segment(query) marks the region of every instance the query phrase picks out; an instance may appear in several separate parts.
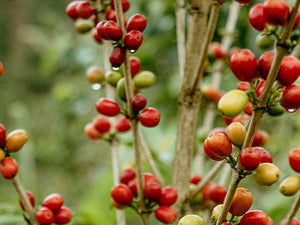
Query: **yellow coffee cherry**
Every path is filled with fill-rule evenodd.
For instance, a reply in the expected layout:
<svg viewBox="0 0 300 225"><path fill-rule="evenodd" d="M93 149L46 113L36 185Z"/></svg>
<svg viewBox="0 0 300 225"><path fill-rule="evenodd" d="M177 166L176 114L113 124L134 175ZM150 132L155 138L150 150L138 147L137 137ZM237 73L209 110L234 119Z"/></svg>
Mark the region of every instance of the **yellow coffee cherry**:
<svg viewBox="0 0 300 225"><path fill-rule="evenodd" d="M296 176L291 176L287 178L280 183L279 190L283 195L287 196L291 196L295 194L300 188L300 177Z"/></svg>
<svg viewBox="0 0 300 225"><path fill-rule="evenodd" d="M253 176L255 180L259 185L264 186L269 186L276 182L277 182L280 177L280 172L279 170L274 164L270 163L261 163L254 173L253 172Z"/></svg>
<svg viewBox="0 0 300 225"><path fill-rule="evenodd" d="M5 158L5 154L4 150L0 148L0 162Z"/></svg>
<svg viewBox="0 0 300 225"><path fill-rule="evenodd" d="M239 147L241 147L243 144L246 134L246 128L239 122L232 122L227 128L227 133L228 137L233 144Z"/></svg>
<svg viewBox="0 0 300 225"><path fill-rule="evenodd" d="M29 137L26 131L22 129L17 129L19 130L15 130L8 134L6 139L6 143L5 148L6 146L7 151L12 152L16 152L20 150L27 141Z"/></svg>
<svg viewBox="0 0 300 225"><path fill-rule="evenodd" d="M197 215L187 215L183 217L182 217L179 222L178 225L205 225L204 219L201 217Z"/></svg>
<svg viewBox="0 0 300 225"><path fill-rule="evenodd" d="M215 206L212 211L212 216L216 219L218 219L220 215L223 205L224 204L220 204L216 206ZM229 213L228 212L227 217L231 217L231 215L233 214Z"/></svg>

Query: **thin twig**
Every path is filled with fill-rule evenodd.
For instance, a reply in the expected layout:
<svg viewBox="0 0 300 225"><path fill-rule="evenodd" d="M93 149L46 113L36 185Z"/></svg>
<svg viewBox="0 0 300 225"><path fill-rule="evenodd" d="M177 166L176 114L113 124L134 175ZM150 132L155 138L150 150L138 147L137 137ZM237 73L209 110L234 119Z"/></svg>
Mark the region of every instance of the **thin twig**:
<svg viewBox="0 0 300 225"><path fill-rule="evenodd" d="M185 1L183 0L179 0L177 1L176 16L176 29L177 43L177 47L178 57L179 67L180 77L183 78L184 74L185 54L185 15L186 17Z"/></svg>
<svg viewBox="0 0 300 225"><path fill-rule="evenodd" d="M290 224L292 220L295 216L300 206L300 193L299 190L296 198L292 206L285 219L284 218L284 222L283 225L288 225Z"/></svg>

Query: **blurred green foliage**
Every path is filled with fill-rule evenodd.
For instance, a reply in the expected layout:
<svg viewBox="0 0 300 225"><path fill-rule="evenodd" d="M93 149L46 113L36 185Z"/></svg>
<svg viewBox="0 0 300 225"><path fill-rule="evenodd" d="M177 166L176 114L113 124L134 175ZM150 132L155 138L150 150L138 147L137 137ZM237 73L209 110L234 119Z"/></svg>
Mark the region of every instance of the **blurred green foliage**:
<svg viewBox="0 0 300 225"><path fill-rule="evenodd" d="M65 199L65 203L74 211L74 218L71 224L100 225L108 225L115 224L114 210L110 204L110 189L112 185L111 155L109 145L104 141L91 142L83 133L84 125L97 115L94 104L104 93L103 88L97 91L93 90L85 77L85 70L90 66L96 64L103 66L102 47L94 42L89 34L81 36L75 32L72 21L65 15L65 8L69 1L65 0L61 1L17 0L12 1L0 0L0 60L6 69L0 79L0 123L4 124L8 132L21 127L28 131L30 139L22 151L15 155L19 163L21 179L25 187L34 193L38 208L44 197L53 192L59 192ZM157 75L157 82L154 87L143 91L148 100L148 106L154 106L160 110L162 116L161 125L155 128L143 130L161 170L168 183L171 184L172 159L176 136L177 95L180 85L177 60L175 23L175 0L131 0L131 8L127 14L128 18L135 13L143 13L148 19L148 24L144 34L144 43L135 55L140 58L143 70L151 70ZM287 156L289 149L300 146L299 132L300 128L299 112L292 114L285 114L279 118L264 117L261 127L270 133L270 140L266 147L272 153L275 163L281 170L281 180L294 174L288 165ZM282 219L292 203L294 197L284 197L279 194L277 184L270 188L262 188L253 183L252 178L247 178L241 185L246 186L254 193L254 208L263 209L271 216L276 224ZM18 197L11 184L0 177L0 225L25 224L18 204ZM254 1L249 6L242 8L237 27L234 45L252 49L258 58L262 52L255 46L255 37L258 33L248 25L247 15L250 7L260 1ZM120 135L121 142L120 155L122 168L134 164L134 155L131 141L131 133ZM228 12L228 2L222 8L214 41L220 41ZM224 75L221 89L225 91L235 88L237 80L227 68ZM137 224L138 218L132 210L126 209L128 224ZM220 115L217 116L216 126L224 126ZM205 76L202 82L209 85L210 77ZM152 224L159 224L152 218Z"/></svg>

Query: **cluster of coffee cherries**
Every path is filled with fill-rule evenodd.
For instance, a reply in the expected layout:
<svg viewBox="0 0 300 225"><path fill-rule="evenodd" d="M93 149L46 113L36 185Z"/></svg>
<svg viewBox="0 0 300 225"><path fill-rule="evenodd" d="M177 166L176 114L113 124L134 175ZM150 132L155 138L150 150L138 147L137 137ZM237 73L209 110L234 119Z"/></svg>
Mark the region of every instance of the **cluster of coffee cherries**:
<svg viewBox="0 0 300 225"><path fill-rule="evenodd" d="M64 200L62 196L60 194L56 193L52 193L47 196L43 201L41 207L37 210L36 215L37 221L38 221L40 225L50 225L54 223L58 225L61 225L66 224L70 222L72 218L72 214L71 210L67 207L62 204L64 204ZM33 208L35 207L35 200L34 196L31 191L26 191L26 194ZM20 199L19 203L22 209L24 210L24 206Z"/></svg>
<svg viewBox="0 0 300 225"><path fill-rule="evenodd" d="M148 214L154 211L155 217L161 222L165 224L170 224L174 222L177 217L177 213L170 206L176 202L177 198L177 191L173 187L167 186L162 188L158 183L154 175L150 173L143 173L144 187L144 201L146 208ZM136 210L138 209L139 202L136 199L139 193L135 170L132 167L124 169L121 173L120 178L120 184L112 187L111 191L112 203L115 207L119 209L123 209L128 206Z"/></svg>
<svg viewBox="0 0 300 225"><path fill-rule="evenodd" d="M3 177L7 180L11 180L17 175L18 171L18 165L16 160L10 156L13 153L20 151L28 139L28 135L26 131L22 129L18 129L13 131L7 135L6 134L6 130L3 124L0 124L0 160L1 164L0 167L0 171Z"/></svg>

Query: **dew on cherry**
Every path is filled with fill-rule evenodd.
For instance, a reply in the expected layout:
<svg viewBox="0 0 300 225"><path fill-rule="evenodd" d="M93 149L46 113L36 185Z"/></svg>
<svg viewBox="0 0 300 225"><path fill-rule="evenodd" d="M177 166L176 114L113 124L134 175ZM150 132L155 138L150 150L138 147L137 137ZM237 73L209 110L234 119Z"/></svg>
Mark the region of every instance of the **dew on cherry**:
<svg viewBox="0 0 300 225"><path fill-rule="evenodd" d="M128 51L131 53L135 53L137 51L133 49L132 49Z"/></svg>
<svg viewBox="0 0 300 225"><path fill-rule="evenodd" d="M296 112L298 108L291 108L286 110L288 111L286 112L292 113Z"/></svg>
<svg viewBox="0 0 300 225"><path fill-rule="evenodd" d="M119 67L112 67L112 70L118 71L119 69Z"/></svg>

